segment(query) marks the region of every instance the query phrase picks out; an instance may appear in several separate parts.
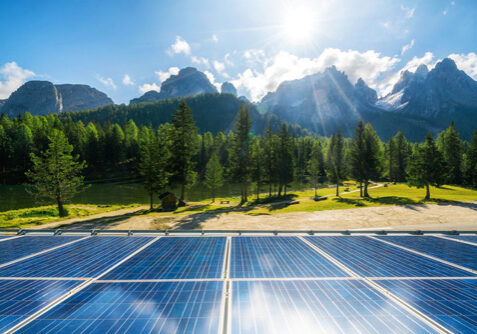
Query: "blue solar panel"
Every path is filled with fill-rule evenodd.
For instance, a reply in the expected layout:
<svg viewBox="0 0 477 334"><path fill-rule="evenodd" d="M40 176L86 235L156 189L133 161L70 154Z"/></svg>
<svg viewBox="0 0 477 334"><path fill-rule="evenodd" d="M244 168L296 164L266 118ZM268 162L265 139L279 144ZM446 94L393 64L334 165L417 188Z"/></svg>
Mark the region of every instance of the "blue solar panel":
<svg viewBox="0 0 477 334"><path fill-rule="evenodd" d="M294 280L290 281L234 281L232 291L232 333L353 333L433 333L434 331L424 323L386 297L359 280Z"/></svg>
<svg viewBox="0 0 477 334"><path fill-rule="evenodd" d="M0 332L4 332L25 319L78 285L84 281L56 280L0 280Z"/></svg>
<svg viewBox="0 0 477 334"><path fill-rule="evenodd" d="M67 236L25 236L0 242L0 264L8 262L48 249L80 238L81 237Z"/></svg>
<svg viewBox="0 0 477 334"><path fill-rule="evenodd" d="M431 236L384 236L379 238L432 256L456 264L472 269L477 270L477 246L467 244ZM473 276L475 275L468 274L464 276Z"/></svg>
<svg viewBox="0 0 477 334"><path fill-rule="evenodd" d="M460 236L448 236L450 237L459 240L475 243L477 244L477 235L462 235Z"/></svg>
<svg viewBox="0 0 477 334"><path fill-rule="evenodd" d="M380 280L375 282L434 320L455 333L477 333L477 280L472 280Z"/></svg>
<svg viewBox="0 0 477 334"><path fill-rule="evenodd" d="M221 278L226 240L226 237L167 237L160 239L144 250L119 266L115 269L104 276L103 279L110 279L114 280L123 279L176 279Z"/></svg>
<svg viewBox="0 0 477 334"><path fill-rule="evenodd" d="M230 276L234 278L268 278L291 277L345 277L349 275L323 256L302 241L296 237L233 237L232 244L230 270Z"/></svg>
<svg viewBox="0 0 477 334"><path fill-rule="evenodd" d="M365 236L319 236L315 237L306 237L306 239L323 250L334 258L359 275L365 277L424 277L431 276L435 277L464 276L473 276L471 273L413 253L384 243Z"/></svg>
<svg viewBox="0 0 477 334"><path fill-rule="evenodd" d="M92 333L122 333L126 332L135 333L217 333L219 325L223 282L215 281L203 281L199 282L96 283L88 286L19 330L19 333L69 333L73 332Z"/></svg>
<svg viewBox="0 0 477 334"><path fill-rule="evenodd" d="M85 239L78 242L10 265L0 268L0 277L95 277L134 251L153 239L149 237L131 237L109 236L99 236Z"/></svg>

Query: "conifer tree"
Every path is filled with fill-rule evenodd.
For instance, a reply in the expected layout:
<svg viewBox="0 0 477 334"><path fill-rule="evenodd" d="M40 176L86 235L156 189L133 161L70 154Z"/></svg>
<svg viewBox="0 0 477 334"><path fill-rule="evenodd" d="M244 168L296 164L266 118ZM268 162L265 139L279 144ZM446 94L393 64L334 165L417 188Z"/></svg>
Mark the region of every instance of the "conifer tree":
<svg viewBox="0 0 477 334"><path fill-rule="evenodd" d="M467 167L466 171L468 182L469 184L475 188L477 188L477 131L474 131L474 133L471 139L466 159L467 161L466 165Z"/></svg>
<svg viewBox="0 0 477 334"><path fill-rule="evenodd" d="M439 149L442 153L448 168L448 181L452 184L458 184L462 182L462 143L459 134L456 129L453 120L449 127L440 134L439 135L436 141Z"/></svg>
<svg viewBox="0 0 477 334"><path fill-rule="evenodd" d="M195 173L193 169L194 165L192 158L197 151L197 129L193 118L192 111L187 105L184 99L180 102L176 112L173 117L172 123L173 127L173 131L171 131L171 170L174 175L174 180L179 184L181 189L180 194L180 205L184 205L184 198L186 185L193 184L195 177Z"/></svg>
<svg viewBox="0 0 477 334"><path fill-rule="evenodd" d="M309 175L309 179L314 189L314 194L316 198L317 196L317 190L319 182L319 178L321 175L321 167L322 169L320 155L322 155L320 143L318 142L318 143L313 145L309 161L308 160L307 170Z"/></svg>
<svg viewBox="0 0 477 334"><path fill-rule="evenodd" d="M250 157L250 131L252 122L251 122L248 108L244 107L240 107L240 108L235 125L234 134L233 150L231 159L233 174L236 181L239 182L241 190L241 202L242 204L247 202L249 180L250 176L250 167L249 163Z"/></svg>
<svg viewBox="0 0 477 334"><path fill-rule="evenodd" d="M281 196L282 187L284 191L284 195L286 195L286 190L289 185L293 180L293 157L291 148L292 140L288 131L287 125L283 122L281 131L279 133L278 161L279 189L278 195Z"/></svg>
<svg viewBox="0 0 477 334"><path fill-rule="evenodd" d="M344 162L344 143L343 138L340 131L338 129L338 133L331 136L328 150L327 161L327 172L328 176L331 181L336 182L336 196L339 196L339 186L341 181L345 178L346 174Z"/></svg>
<svg viewBox="0 0 477 334"><path fill-rule="evenodd" d="M418 188L426 187L426 193L425 200L430 200L430 186L440 186L446 181L446 165L443 157L441 153L438 149L430 133L428 133L424 144L418 146L412 156L408 165L407 173L408 177L407 181L409 186L414 186Z"/></svg>
<svg viewBox="0 0 477 334"><path fill-rule="evenodd" d="M265 164L264 175L265 181L269 187L269 196L272 197L272 187L276 180L276 172L277 168L276 157L276 152L274 142L274 137L271 126L271 122L270 121L263 140L264 142L264 160L265 158L264 166Z"/></svg>
<svg viewBox="0 0 477 334"><path fill-rule="evenodd" d="M350 171L350 176L356 181L360 184L360 196L363 197L363 189L362 184L366 177L366 155L365 148L366 150L365 127L364 122L360 121L355 129L355 133L352 140L349 157Z"/></svg>
<svg viewBox="0 0 477 334"><path fill-rule="evenodd" d="M396 159L396 152L394 139L391 137L387 142L385 151L386 151L387 170L388 180L391 182L397 182L395 161Z"/></svg>
<svg viewBox="0 0 477 334"><path fill-rule="evenodd" d="M370 180L376 179L381 176L382 168L382 152L381 141L372 127L369 123L365 125L364 140L364 172L365 172L363 180L364 186L364 190L363 197L369 197L368 191L368 187Z"/></svg>
<svg viewBox="0 0 477 334"><path fill-rule="evenodd" d="M250 150L251 177L253 182L255 182L256 186L256 197L259 201L260 192L260 188L263 182L264 172L264 151L261 146L258 137L254 137L252 140Z"/></svg>
<svg viewBox="0 0 477 334"><path fill-rule="evenodd" d="M84 182L84 178L81 174L87 163L83 162L78 162L79 157L71 155L73 148L69 143L63 132L53 129L49 139L49 146L47 150L38 156L32 153L31 158L33 166L26 174L31 183L28 188L28 192L40 200L55 201L58 208L59 216L63 217L67 215L64 205L75 195L79 192L85 189Z"/></svg>
<svg viewBox="0 0 477 334"><path fill-rule="evenodd" d="M223 176L223 169L218 157L216 153L214 152L208 162L206 166L205 177L205 185L211 190L212 196L212 202L215 202L215 198L216 190L222 186L224 181Z"/></svg>
<svg viewBox="0 0 477 334"><path fill-rule="evenodd" d="M406 180L406 172L407 166L410 156L412 152L411 146L400 130L393 139L395 149L394 150L394 164L393 162L395 182L396 181L402 182Z"/></svg>

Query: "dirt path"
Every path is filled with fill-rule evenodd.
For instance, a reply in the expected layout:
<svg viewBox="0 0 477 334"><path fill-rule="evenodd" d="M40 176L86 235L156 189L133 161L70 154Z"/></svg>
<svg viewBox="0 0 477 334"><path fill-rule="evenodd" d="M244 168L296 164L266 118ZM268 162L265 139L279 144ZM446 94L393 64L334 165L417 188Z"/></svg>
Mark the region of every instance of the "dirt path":
<svg viewBox="0 0 477 334"><path fill-rule="evenodd" d="M477 230L477 201L467 203L396 206L387 206L311 212L300 212L273 214L253 215L238 212L230 213L199 213L188 215L134 215L138 208L121 210L105 214L98 218L86 217L80 220L75 220L67 227L74 229L173 229L239 230L354 230L364 229L413 230L417 229L448 230L458 229L463 230ZM52 224L47 224L52 228ZM61 224L65 224L64 220Z"/></svg>

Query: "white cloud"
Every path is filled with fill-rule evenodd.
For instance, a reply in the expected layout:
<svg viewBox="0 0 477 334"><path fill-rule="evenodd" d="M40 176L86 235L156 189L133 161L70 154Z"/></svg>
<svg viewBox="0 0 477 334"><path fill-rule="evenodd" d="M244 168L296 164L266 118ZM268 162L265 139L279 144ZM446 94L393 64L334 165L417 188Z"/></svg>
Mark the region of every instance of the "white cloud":
<svg viewBox="0 0 477 334"><path fill-rule="evenodd" d="M444 9L442 13L444 14L442 15L447 15L450 9L449 5L448 7ZM454 6L455 5L455 1L451 1L450 4L450 6Z"/></svg>
<svg viewBox="0 0 477 334"><path fill-rule="evenodd" d="M416 40L412 39L409 44L407 44L402 47L401 54L402 55L412 48L414 46L415 42L415 41Z"/></svg>
<svg viewBox="0 0 477 334"><path fill-rule="evenodd" d="M219 40L217 35L215 34L213 34L212 37L212 41L216 43L218 43Z"/></svg>
<svg viewBox="0 0 477 334"><path fill-rule="evenodd" d="M248 92L252 100L256 101L260 99L268 92L276 90L279 84L284 81L298 79L324 70L328 67L335 65L337 69L346 73L352 83L356 82L359 77L363 78L367 84L374 88L377 88L377 79L382 73L390 71L400 59L400 58L384 56L377 52L372 50L363 53L353 50L344 51L337 49L327 48L317 58L302 58L283 51L279 53L273 58L267 59L263 62L263 71L250 68L239 74L238 78L231 82L238 88L242 88ZM243 55L247 58L247 54ZM249 54L250 58L253 56Z"/></svg>
<svg viewBox="0 0 477 334"><path fill-rule="evenodd" d="M210 67L209 60L207 58L201 57L191 56L191 61L196 64L199 65L204 65L208 68Z"/></svg>
<svg viewBox="0 0 477 334"><path fill-rule="evenodd" d="M167 72L158 71L154 73L158 76L159 80L160 84L161 83L165 81L172 75L176 75L179 73L180 69L177 67L170 67Z"/></svg>
<svg viewBox="0 0 477 334"><path fill-rule="evenodd" d="M123 78L122 83L127 86L130 86L135 84L132 80L128 74L125 74Z"/></svg>
<svg viewBox="0 0 477 334"><path fill-rule="evenodd" d="M477 80L477 54L473 52L471 52L467 54L453 54L449 55L449 58L453 59L458 67L460 69L467 73L470 76L476 80Z"/></svg>
<svg viewBox="0 0 477 334"><path fill-rule="evenodd" d="M3 65L0 69L0 99L5 99L9 97L11 93L18 89L26 80L36 75L35 73L29 70L24 69L17 65L16 62L8 62Z"/></svg>
<svg viewBox="0 0 477 334"><path fill-rule="evenodd" d="M179 36L176 36L176 40L174 44L173 43L168 51L170 55L183 53L186 55L190 55L191 51L191 48L188 42L183 39Z"/></svg>
<svg viewBox="0 0 477 334"><path fill-rule="evenodd" d="M414 16L415 8L409 8L402 5L401 6L401 10L403 10L406 18L409 19L413 17Z"/></svg>
<svg viewBox="0 0 477 334"><path fill-rule="evenodd" d="M147 84L144 84L139 87L139 91L143 94L150 91L155 91L160 92L160 87L155 83L149 84L145 83Z"/></svg>
<svg viewBox="0 0 477 334"><path fill-rule="evenodd" d="M204 71L204 73L212 85L214 85L220 93L220 87L221 85L219 83L215 82L215 78L213 74L212 73L208 71Z"/></svg>
<svg viewBox="0 0 477 334"><path fill-rule="evenodd" d="M213 64L216 71L220 73L224 71L225 69L225 64L221 62L214 60Z"/></svg>
<svg viewBox="0 0 477 334"><path fill-rule="evenodd" d="M105 87L109 87L115 90L118 88L112 79L113 78L104 78L98 75L97 77L98 81L100 81Z"/></svg>

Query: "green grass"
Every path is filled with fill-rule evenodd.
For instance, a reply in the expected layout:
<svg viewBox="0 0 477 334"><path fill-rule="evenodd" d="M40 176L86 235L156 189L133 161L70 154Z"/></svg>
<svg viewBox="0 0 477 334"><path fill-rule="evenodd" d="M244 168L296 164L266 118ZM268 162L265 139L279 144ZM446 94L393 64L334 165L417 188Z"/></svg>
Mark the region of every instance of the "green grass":
<svg viewBox="0 0 477 334"><path fill-rule="evenodd" d="M0 228L25 228L37 225L42 225L48 223L76 217L83 217L106 212L113 211L129 207L124 205L75 205L74 204L65 206L69 216L60 218L56 206L52 205L25 209L11 210L0 213Z"/></svg>

